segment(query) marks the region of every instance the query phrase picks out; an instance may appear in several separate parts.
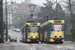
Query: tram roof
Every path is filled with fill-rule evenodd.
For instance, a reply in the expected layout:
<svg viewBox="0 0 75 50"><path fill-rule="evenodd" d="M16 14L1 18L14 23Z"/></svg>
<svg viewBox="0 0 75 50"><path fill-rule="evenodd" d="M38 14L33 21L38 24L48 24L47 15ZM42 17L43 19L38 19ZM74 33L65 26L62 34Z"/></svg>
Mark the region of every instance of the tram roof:
<svg viewBox="0 0 75 50"><path fill-rule="evenodd" d="M38 24L35 26L40 26L40 23L33 22L31 23L26 23L22 28L22 29L27 25L32 26L29 24L36 24L34 23Z"/></svg>
<svg viewBox="0 0 75 50"><path fill-rule="evenodd" d="M50 23L53 23L54 25L54 21L63 21L59 24L64 24L64 20L49 20L47 21L41 25L41 27Z"/></svg>

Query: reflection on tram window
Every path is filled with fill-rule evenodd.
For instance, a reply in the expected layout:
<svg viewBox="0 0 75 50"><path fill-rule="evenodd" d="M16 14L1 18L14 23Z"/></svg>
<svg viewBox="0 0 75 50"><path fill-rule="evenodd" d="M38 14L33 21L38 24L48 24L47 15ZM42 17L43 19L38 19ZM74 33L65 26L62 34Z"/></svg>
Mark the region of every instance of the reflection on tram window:
<svg viewBox="0 0 75 50"><path fill-rule="evenodd" d="M28 27L28 32L38 32L38 27Z"/></svg>
<svg viewBox="0 0 75 50"><path fill-rule="evenodd" d="M64 27L63 26L65 25L58 25L54 24L51 26L51 30L54 31L63 31Z"/></svg>

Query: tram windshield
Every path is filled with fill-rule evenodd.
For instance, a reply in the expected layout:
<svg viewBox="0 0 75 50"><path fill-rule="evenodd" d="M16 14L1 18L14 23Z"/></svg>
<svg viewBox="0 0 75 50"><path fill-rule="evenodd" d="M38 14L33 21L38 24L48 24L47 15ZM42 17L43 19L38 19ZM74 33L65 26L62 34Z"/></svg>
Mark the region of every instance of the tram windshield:
<svg viewBox="0 0 75 50"><path fill-rule="evenodd" d="M28 27L28 32L38 32L38 27Z"/></svg>
<svg viewBox="0 0 75 50"><path fill-rule="evenodd" d="M51 24L51 30L54 31L63 31L64 29L64 25L53 24L52 26Z"/></svg>

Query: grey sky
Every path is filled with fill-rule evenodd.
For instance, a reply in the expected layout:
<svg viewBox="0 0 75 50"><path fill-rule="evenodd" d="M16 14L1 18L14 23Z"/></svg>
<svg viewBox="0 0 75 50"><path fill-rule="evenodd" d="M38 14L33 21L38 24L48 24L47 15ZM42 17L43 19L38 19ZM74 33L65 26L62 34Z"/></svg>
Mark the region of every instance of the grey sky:
<svg viewBox="0 0 75 50"><path fill-rule="evenodd" d="M41 4L46 2L47 1L43 0L31 0L31 2L36 4L39 5L43 5ZM18 3L24 2L26 0L14 0L12 1L16 1ZM11 1L12 0L7 0L7 1Z"/></svg>
<svg viewBox="0 0 75 50"><path fill-rule="evenodd" d="M46 2L47 1L43 0L31 0L33 4L34 3L38 5L43 5L41 4ZM17 3L21 3L22 1L26 1L24 0L16 0L16 1ZM7 0L7 1L11 1L12 0ZM60 1L60 0L56 0L58 1ZM14 2L15 0L13 0ZM57 1L55 0L53 0L55 1Z"/></svg>

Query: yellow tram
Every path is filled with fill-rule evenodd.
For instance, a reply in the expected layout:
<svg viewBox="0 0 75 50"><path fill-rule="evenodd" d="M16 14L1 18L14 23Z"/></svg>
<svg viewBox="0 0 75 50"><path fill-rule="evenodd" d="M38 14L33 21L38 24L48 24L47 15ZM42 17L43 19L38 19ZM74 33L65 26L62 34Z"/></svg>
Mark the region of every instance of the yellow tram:
<svg viewBox="0 0 75 50"><path fill-rule="evenodd" d="M46 22L41 25L41 31L42 37L41 35L42 40L41 41L46 43L49 42L62 43L65 41L65 30L64 25L65 21L63 20L50 20Z"/></svg>
<svg viewBox="0 0 75 50"><path fill-rule="evenodd" d="M27 24L23 26L22 29L22 41L25 42L39 42L40 40L40 23L32 22L27 22L29 23L25 23Z"/></svg>

